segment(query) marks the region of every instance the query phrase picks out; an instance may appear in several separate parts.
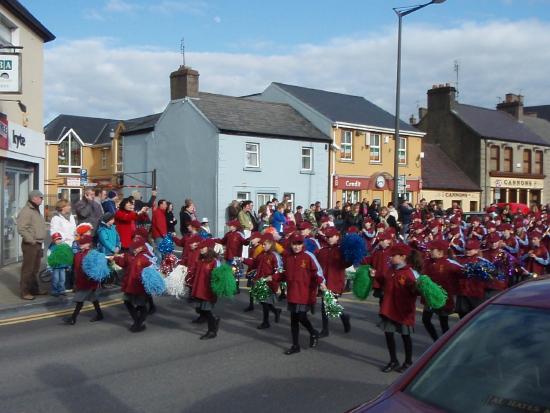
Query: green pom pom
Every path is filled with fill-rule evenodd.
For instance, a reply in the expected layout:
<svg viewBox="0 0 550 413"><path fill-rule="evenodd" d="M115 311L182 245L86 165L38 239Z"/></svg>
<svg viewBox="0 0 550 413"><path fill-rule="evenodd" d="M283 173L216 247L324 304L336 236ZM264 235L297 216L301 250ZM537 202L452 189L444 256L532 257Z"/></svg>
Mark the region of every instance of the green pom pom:
<svg viewBox="0 0 550 413"><path fill-rule="evenodd" d="M64 243L61 243L54 248L48 257L47 261L49 266L53 268L69 267L72 266L73 262L74 255L72 251L71 247Z"/></svg>
<svg viewBox="0 0 550 413"><path fill-rule="evenodd" d="M334 294L330 290L324 291L323 298L324 302L325 312L329 318L336 318L340 317L343 313L344 307L340 304L339 304Z"/></svg>
<svg viewBox="0 0 550 413"><path fill-rule="evenodd" d="M355 276L353 280L353 287L352 289L354 296L361 300L366 300L371 290L372 286L372 280L370 275L370 271L371 267L367 265L361 265L355 273Z"/></svg>
<svg viewBox="0 0 550 413"><path fill-rule="evenodd" d="M256 281L252 288L251 287L250 293L255 302L259 303L267 300L273 293L267 282L266 278L263 278L257 281Z"/></svg>
<svg viewBox="0 0 550 413"><path fill-rule="evenodd" d="M427 306L433 309L439 309L445 306L447 299L447 293L441 286L434 282L426 275L421 275L417 280L416 285L418 290L425 301Z"/></svg>
<svg viewBox="0 0 550 413"><path fill-rule="evenodd" d="M223 264L213 270L211 276L211 288L213 293L218 297L233 297L237 291L236 280L233 272L232 267L226 264Z"/></svg>

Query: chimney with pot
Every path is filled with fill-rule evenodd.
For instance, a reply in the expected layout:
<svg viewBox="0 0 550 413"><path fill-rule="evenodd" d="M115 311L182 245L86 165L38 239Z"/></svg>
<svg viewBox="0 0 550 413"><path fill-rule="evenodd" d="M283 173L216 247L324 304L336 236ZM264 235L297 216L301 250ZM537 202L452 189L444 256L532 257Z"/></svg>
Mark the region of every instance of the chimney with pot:
<svg viewBox="0 0 550 413"><path fill-rule="evenodd" d="M430 112L435 111L449 111L453 109L456 104L456 89L448 83L446 84L433 85L431 89L427 91L428 99L428 109Z"/></svg>
<svg viewBox="0 0 550 413"><path fill-rule="evenodd" d="M518 95L511 93L507 93L505 96L505 100L497 105L496 109L502 111L506 112L510 114L516 118L519 122L523 121L524 114L523 97L522 95Z"/></svg>
<svg viewBox="0 0 550 413"><path fill-rule="evenodd" d="M415 125L417 122L415 117L414 114L411 114L410 119L409 117L409 121L410 125Z"/></svg>
<svg viewBox="0 0 550 413"><path fill-rule="evenodd" d="M418 109L418 113L419 121L420 121L427 115L428 111L428 109L424 107L419 107Z"/></svg>
<svg viewBox="0 0 550 413"><path fill-rule="evenodd" d="M187 66L183 65L178 69L170 74L170 86L171 100L182 99L186 97L198 97L199 93L199 72Z"/></svg>

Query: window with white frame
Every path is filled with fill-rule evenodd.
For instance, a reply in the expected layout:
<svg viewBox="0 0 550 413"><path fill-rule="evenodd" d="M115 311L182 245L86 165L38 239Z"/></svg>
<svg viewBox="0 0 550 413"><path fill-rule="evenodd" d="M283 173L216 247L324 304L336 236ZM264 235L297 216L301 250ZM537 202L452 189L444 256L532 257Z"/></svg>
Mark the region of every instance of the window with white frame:
<svg viewBox="0 0 550 413"><path fill-rule="evenodd" d="M372 133L370 135L369 147L370 149L370 162L373 163L380 163L381 161L381 135Z"/></svg>
<svg viewBox="0 0 550 413"><path fill-rule="evenodd" d="M355 190L343 190L342 193L342 201L344 204L349 202L350 203L354 204L360 201L361 191Z"/></svg>
<svg viewBox="0 0 550 413"><path fill-rule="evenodd" d="M58 146L58 172L61 174L79 174L82 167L82 146L76 137L71 133L69 133Z"/></svg>
<svg viewBox="0 0 550 413"><path fill-rule="evenodd" d="M294 207L295 201L294 202L295 196L295 194L293 193L289 193L285 192L283 195L283 200L287 199L286 200L286 202L287 208L291 210L292 211L294 211Z"/></svg>
<svg viewBox="0 0 550 413"><path fill-rule="evenodd" d="M17 27L10 21L5 17L0 14L0 43L5 46L9 46L14 44L13 34Z"/></svg>
<svg viewBox="0 0 550 413"><path fill-rule="evenodd" d="M120 136L117 138L116 147L116 172L123 172L123 138L124 137Z"/></svg>
<svg viewBox="0 0 550 413"><path fill-rule="evenodd" d="M341 160L353 160L353 136L351 131L342 131L341 140Z"/></svg>
<svg viewBox="0 0 550 413"><path fill-rule="evenodd" d="M258 193L257 196L257 207L262 206L267 204L270 203L273 198L276 198L276 194L272 193Z"/></svg>
<svg viewBox="0 0 550 413"><path fill-rule="evenodd" d="M259 144L255 143L246 143L245 148L245 167L250 168L260 168L260 151Z"/></svg>
<svg viewBox="0 0 550 413"><path fill-rule="evenodd" d="M237 201L241 202L243 201L250 200L250 192L237 192Z"/></svg>
<svg viewBox="0 0 550 413"><path fill-rule="evenodd" d="M407 139L403 137L399 137L399 148L398 150L399 164L406 164L407 162Z"/></svg>
<svg viewBox="0 0 550 413"><path fill-rule="evenodd" d="M103 149L101 152L101 169L107 169L108 158L108 154L106 149Z"/></svg>
<svg viewBox="0 0 550 413"><path fill-rule="evenodd" d="M302 147L301 163L301 167L302 171L312 171L313 169L313 148L309 147Z"/></svg>

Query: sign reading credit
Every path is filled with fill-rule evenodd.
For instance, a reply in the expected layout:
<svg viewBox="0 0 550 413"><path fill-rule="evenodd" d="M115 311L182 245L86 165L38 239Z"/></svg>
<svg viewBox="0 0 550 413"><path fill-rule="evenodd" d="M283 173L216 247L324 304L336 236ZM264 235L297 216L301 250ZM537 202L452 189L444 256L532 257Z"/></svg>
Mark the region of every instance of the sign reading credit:
<svg viewBox="0 0 550 413"><path fill-rule="evenodd" d="M21 93L21 55L17 53L0 53L0 93Z"/></svg>

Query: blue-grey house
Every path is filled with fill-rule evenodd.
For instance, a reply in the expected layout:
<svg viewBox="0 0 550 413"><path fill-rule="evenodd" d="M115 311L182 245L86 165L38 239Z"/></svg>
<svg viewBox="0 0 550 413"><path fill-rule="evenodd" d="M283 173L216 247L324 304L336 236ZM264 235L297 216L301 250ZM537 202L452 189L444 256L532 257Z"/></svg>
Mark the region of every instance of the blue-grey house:
<svg viewBox="0 0 550 413"><path fill-rule="evenodd" d="M176 211L187 197L195 202L199 217L208 217L213 232L219 235L223 232L226 216L226 208L232 200L253 200L255 209L274 198L282 199L284 195L289 195L294 205L308 205L316 201L326 204L328 199L328 155L331 138L320 131L289 105L198 92L198 73L185 67L171 74L171 101L161 115L128 124L124 133L123 154L125 172L157 170L156 182L160 197L174 202Z"/></svg>

